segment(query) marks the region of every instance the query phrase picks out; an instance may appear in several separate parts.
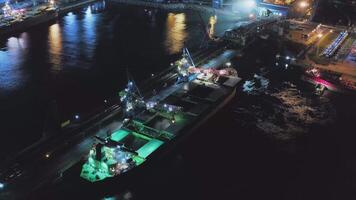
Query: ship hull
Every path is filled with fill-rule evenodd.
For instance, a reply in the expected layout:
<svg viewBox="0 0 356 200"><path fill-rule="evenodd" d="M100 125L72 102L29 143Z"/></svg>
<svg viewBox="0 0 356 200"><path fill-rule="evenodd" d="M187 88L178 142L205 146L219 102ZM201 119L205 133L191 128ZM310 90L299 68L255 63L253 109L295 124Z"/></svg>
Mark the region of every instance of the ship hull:
<svg viewBox="0 0 356 200"><path fill-rule="evenodd" d="M237 87L234 87L226 96L215 104L212 104L208 110L200 115L195 121L180 131L181 133L174 139L166 143L158 149L154 153L150 155L149 159L142 164L120 175L115 176L98 182L90 183L84 180L82 182L90 188L107 188L111 185L115 185L115 188L120 189L125 189L122 187L127 187L132 181L147 173L148 170L153 168L152 166L156 164L160 160L164 158L168 155L182 142L190 136L200 127L213 117L216 113L222 109L234 98L236 93Z"/></svg>

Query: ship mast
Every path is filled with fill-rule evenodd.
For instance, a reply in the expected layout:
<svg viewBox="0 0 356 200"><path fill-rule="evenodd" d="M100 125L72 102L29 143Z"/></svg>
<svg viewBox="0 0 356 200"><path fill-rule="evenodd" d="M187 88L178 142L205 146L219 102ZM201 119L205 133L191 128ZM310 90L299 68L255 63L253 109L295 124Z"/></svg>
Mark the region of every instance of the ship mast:
<svg viewBox="0 0 356 200"><path fill-rule="evenodd" d="M125 116L129 117L133 115L136 108L142 104L144 104L143 97L141 93L134 80L128 71L127 69L127 75L128 81L127 85L125 89L119 93L121 103L123 107L123 111Z"/></svg>

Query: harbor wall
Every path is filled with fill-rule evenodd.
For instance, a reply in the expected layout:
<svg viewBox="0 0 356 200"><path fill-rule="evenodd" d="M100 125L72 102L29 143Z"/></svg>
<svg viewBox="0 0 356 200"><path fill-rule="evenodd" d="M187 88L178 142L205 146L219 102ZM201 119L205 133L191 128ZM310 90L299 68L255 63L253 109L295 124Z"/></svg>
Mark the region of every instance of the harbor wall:
<svg viewBox="0 0 356 200"><path fill-rule="evenodd" d="M211 6L203 5L188 3L167 3L153 2L138 0L108 0L108 2L118 4L126 4L130 5L147 7L164 9L167 10L174 10L178 11L183 10L191 10L198 11L215 14L223 15L238 16L231 11L229 10L220 9L216 9Z"/></svg>
<svg viewBox="0 0 356 200"><path fill-rule="evenodd" d="M82 0L80 1L75 2L68 4L61 5L59 6L59 10L58 12L60 15L72 11L76 9L87 5L95 2L99 0Z"/></svg>
<svg viewBox="0 0 356 200"><path fill-rule="evenodd" d="M80 0L78 1L59 5L58 11L56 14L52 13L48 13L41 15L32 17L22 22L20 22L3 29L0 29L0 35L6 35L11 34L22 31L37 25L55 20L59 15L63 15L74 10L95 2L99 0ZM109 3L130 5L146 7L156 8L168 10L182 11L183 10L191 10L203 12L213 14L223 15L227 15L233 17L240 17L235 14L229 10L217 9L210 6L188 3L167 3L151 2L139 0L107 0Z"/></svg>
<svg viewBox="0 0 356 200"><path fill-rule="evenodd" d="M21 22L16 23L12 24L9 26L2 29L0 29L0 35L5 35L12 34L18 32L20 32L37 25L48 22L57 18L57 13L55 12L51 12L29 18Z"/></svg>

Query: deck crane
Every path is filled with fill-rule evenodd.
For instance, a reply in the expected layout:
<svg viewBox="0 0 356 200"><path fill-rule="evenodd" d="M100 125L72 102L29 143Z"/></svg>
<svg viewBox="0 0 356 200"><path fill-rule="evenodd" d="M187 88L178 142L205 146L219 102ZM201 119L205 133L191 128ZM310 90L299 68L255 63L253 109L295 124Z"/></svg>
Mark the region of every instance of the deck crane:
<svg viewBox="0 0 356 200"><path fill-rule="evenodd" d="M182 57L184 57L175 63L176 67L177 65L178 75L178 83L182 82L186 82L190 80L190 75L196 74L196 75L200 74L207 75L212 75L215 80L220 80L218 79L222 76L227 76L236 75L237 73L235 69L231 67L230 68L231 63L229 63L228 68L221 69L209 68L204 68L198 67L195 65L193 60L187 48L183 48L183 53Z"/></svg>
<svg viewBox="0 0 356 200"><path fill-rule="evenodd" d="M162 104L158 101L144 101L143 96L142 96L140 91L133 79L127 71L128 82L126 88L119 93L121 104L123 108L123 112L125 117L124 124L128 123L132 120L132 116L133 116L139 112L145 110L154 110L162 112L165 112L171 115L171 119L173 124L175 121L175 114L176 114L182 111L182 107L174 105L168 104ZM186 54L186 56L190 57L189 51L186 49L184 54ZM192 63L192 58L191 61Z"/></svg>
<svg viewBox="0 0 356 200"><path fill-rule="evenodd" d="M178 82L183 82L188 81L189 74L188 69L192 67L195 68L195 64L188 49L189 48L184 47L182 51L182 59L179 60L175 62L176 67L177 65L178 77Z"/></svg>
<svg viewBox="0 0 356 200"><path fill-rule="evenodd" d="M119 94L121 103L123 107L123 111L125 116L129 117L133 115L135 112L136 108L140 107L144 105L145 105L143 98L140 91L135 82L127 71L128 82L126 87L122 92L121 90Z"/></svg>

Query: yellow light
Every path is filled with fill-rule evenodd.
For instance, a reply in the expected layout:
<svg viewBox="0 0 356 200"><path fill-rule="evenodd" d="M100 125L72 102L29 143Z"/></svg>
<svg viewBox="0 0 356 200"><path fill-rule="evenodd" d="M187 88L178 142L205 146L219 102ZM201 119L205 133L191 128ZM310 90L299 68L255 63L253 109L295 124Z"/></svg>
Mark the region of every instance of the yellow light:
<svg viewBox="0 0 356 200"><path fill-rule="evenodd" d="M216 16L211 16L209 20L210 27L209 30L209 36L211 39L214 34L215 30L215 25L217 22L217 16L215 15Z"/></svg>
<svg viewBox="0 0 356 200"><path fill-rule="evenodd" d="M61 66L62 60L62 58L61 57L63 48L62 47L62 39L61 28L59 24L57 23L55 24L54 24L49 27L48 42L50 52L49 57L49 59L52 64L52 70L55 71L61 71L62 69L62 64Z"/></svg>
<svg viewBox="0 0 356 200"><path fill-rule="evenodd" d="M323 34L320 33L316 36L319 38L323 37Z"/></svg>
<svg viewBox="0 0 356 200"><path fill-rule="evenodd" d="M169 53L174 54L180 52L184 45L185 41L187 37L186 26L186 15L183 13L177 14L169 13L167 18L166 27L166 33L165 46Z"/></svg>
<svg viewBox="0 0 356 200"><path fill-rule="evenodd" d="M299 3L299 7L304 8L308 7L309 6L308 2L304 1L303 1Z"/></svg>

